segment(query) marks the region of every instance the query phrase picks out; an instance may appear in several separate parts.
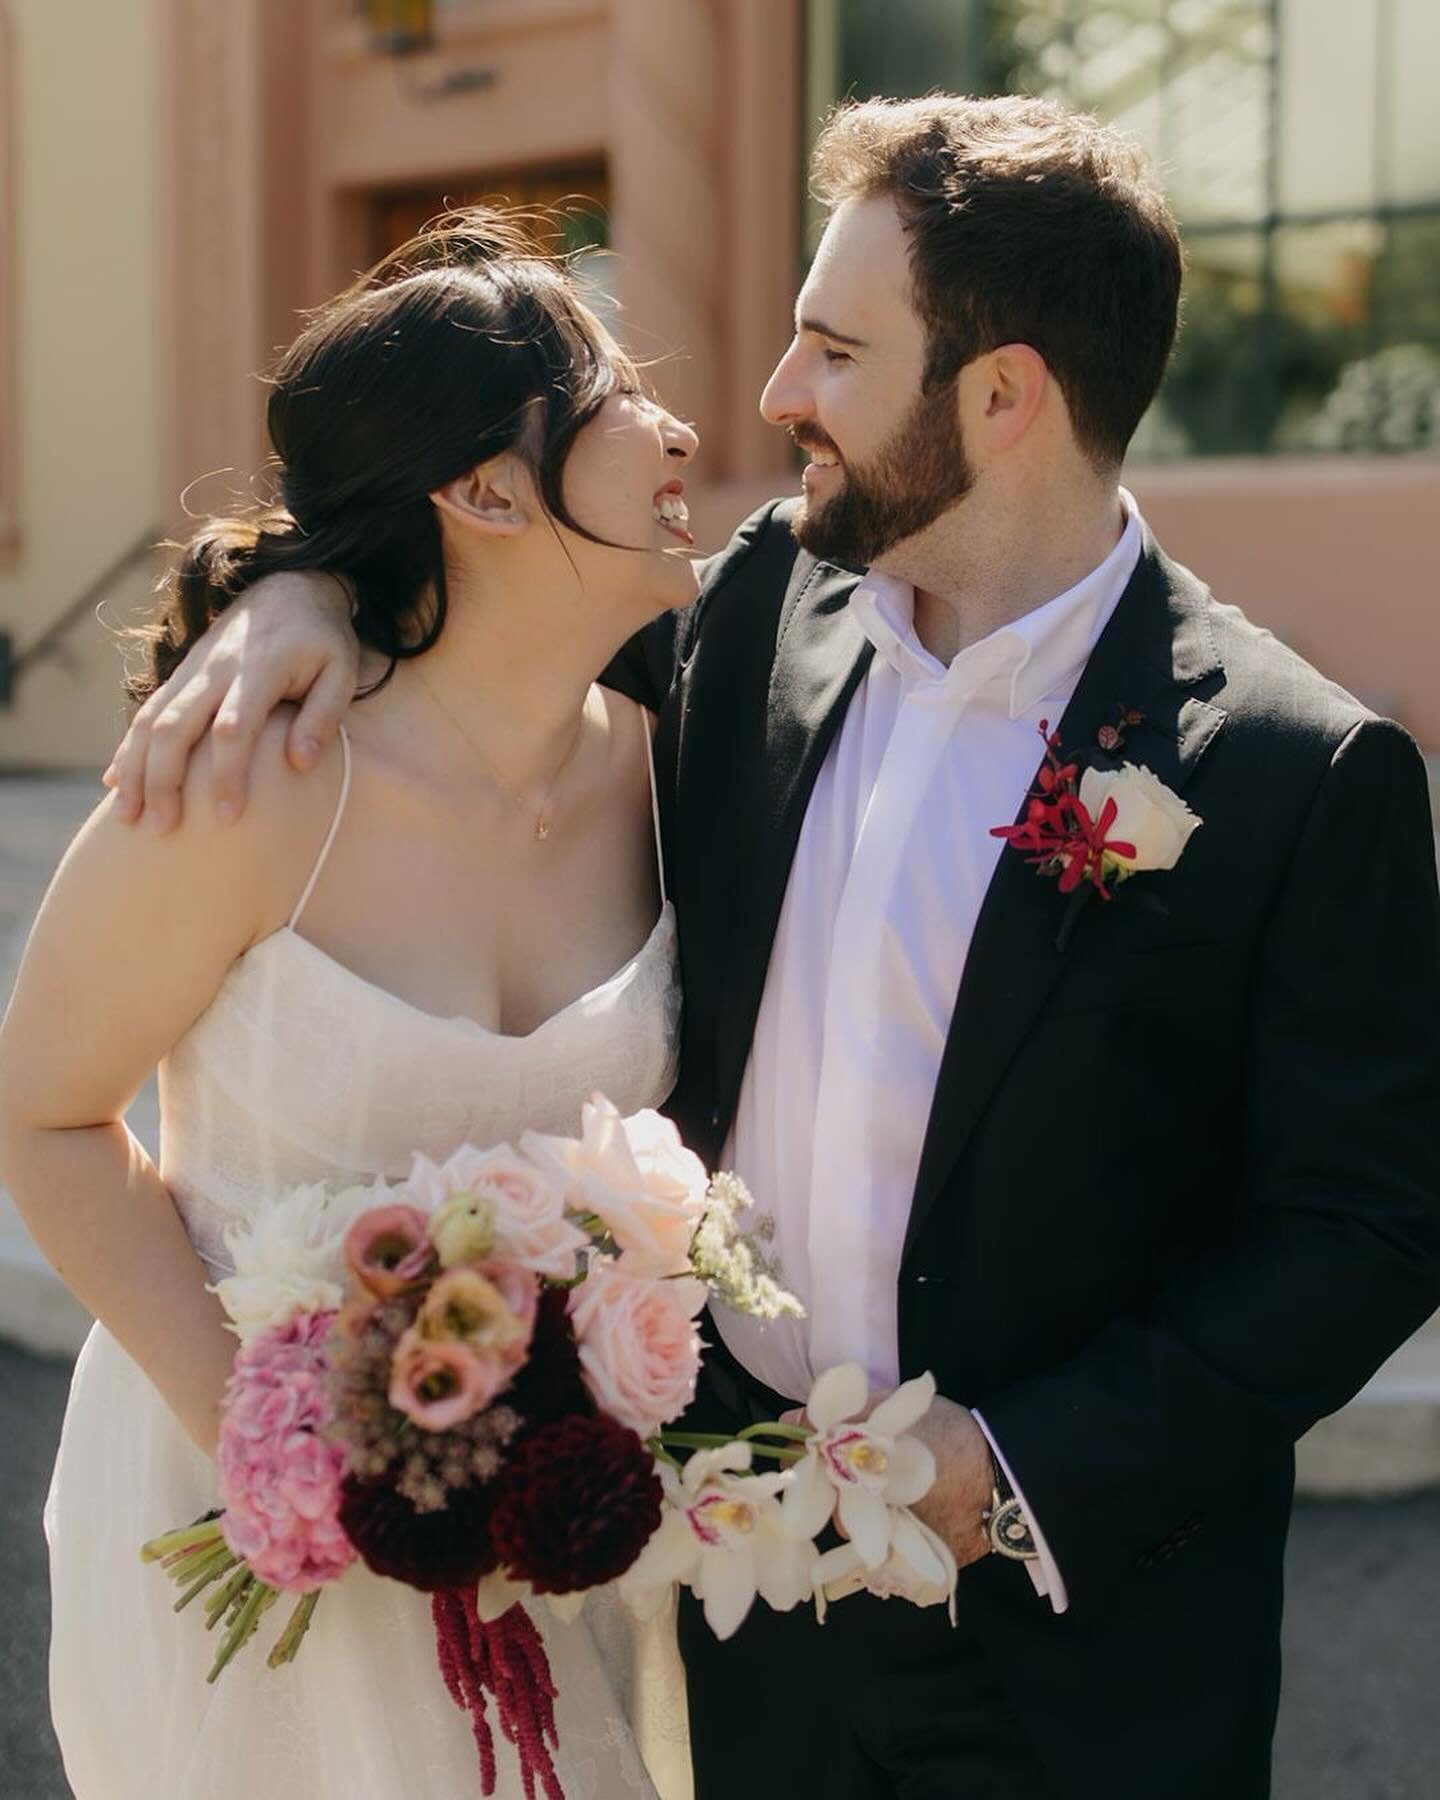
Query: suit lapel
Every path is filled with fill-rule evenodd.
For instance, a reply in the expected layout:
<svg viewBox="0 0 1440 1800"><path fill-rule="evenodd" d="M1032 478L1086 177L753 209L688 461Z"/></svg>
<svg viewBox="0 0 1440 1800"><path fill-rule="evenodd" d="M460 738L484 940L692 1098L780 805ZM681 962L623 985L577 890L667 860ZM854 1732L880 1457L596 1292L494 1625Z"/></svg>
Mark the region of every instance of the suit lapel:
<svg viewBox="0 0 1440 1800"><path fill-rule="evenodd" d="M767 972L771 949L802 823L823 759L874 652L847 604L858 578L831 565L800 558L781 612L767 695L763 745L753 760L753 780L745 808L738 891L742 897L717 1045L717 1114L728 1120L738 1091Z"/></svg>
<svg viewBox="0 0 1440 1800"><path fill-rule="evenodd" d="M907 1257L957 1160L1065 966L1064 938L1083 928L1085 911L1106 903L1085 888L1067 903L1077 910L1062 933L1067 905L1053 879L1040 876L1021 854L1003 848L971 941L940 1069L920 1164L905 1246ZM1091 750L1103 725L1115 723L1122 704L1143 713L1143 723L1129 731L1122 754L1125 760L1146 765L1178 794L1224 721L1224 713L1196 691L1221 672L1208 616L1209 595L1191 574L1165 559L1146 530L1140 562L1075 689L1057 729L1067 757ZM1017 796L1016 820L1023 813L1024 796Z"/></svg>

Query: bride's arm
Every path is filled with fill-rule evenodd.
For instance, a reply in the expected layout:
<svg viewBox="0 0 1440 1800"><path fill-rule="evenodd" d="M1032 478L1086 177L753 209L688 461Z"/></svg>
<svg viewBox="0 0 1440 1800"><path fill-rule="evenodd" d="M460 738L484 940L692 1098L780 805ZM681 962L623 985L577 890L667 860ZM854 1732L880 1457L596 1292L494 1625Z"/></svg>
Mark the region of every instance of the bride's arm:
<svg viewBox="0 0 1440 1800"><path fill-rule="evenodd" d="M100 1318L155 1384L195 1443L213 1454L221 1395L236 1345L215 1299L205 1292L206 1273L153 1163L123 1123L123 1114L154 1067L208 1004L237 956L275 921L267 916L277 902L264 888L293 880L289 839L308 836L328 782L286 775L277 743L257 776L257 803L238 827L218 826L206 801L189 807L183 828L167 836L129 829L116 818L113 798L98 808L67 853L37 919L0 1034L0 1174L38 1245L82 1303ZM303 829L285 828L277 857L275 796L260 794L283 783ZM187 785L192 795L209 783L205 757Z"/></svg>

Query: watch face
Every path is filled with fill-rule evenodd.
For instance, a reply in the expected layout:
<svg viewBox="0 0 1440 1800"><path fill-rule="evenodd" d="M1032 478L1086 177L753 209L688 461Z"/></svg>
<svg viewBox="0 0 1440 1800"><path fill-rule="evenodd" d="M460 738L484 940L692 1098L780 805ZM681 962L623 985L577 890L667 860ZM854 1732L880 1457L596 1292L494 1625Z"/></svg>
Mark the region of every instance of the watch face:
<svg viewBox="0 0 1440 1800"><path fill-rule="evenodd" d="M1012 1498L1003 1502L994 1512L990 1525L990 1536L993 1547L999 1554L1019 1559L1029 1559L1038 1555L1030 1528L1018 1500Z"/></svg>

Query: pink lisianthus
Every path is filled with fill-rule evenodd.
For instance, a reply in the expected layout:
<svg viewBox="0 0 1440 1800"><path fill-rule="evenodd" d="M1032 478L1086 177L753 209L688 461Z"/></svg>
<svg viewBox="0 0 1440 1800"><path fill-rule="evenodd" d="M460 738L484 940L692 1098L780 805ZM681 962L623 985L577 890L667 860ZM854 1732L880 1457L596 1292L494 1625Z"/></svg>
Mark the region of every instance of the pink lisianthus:
<svg viewBox="0 0 1440 1800"><path fill-rule="evenodd" d="M577 1339L584 1382L599 1408L644 1439L680 1415L693 1399L702 1346L695 1320L707 1297L704 1284L693 1278L663 1279L635 1273L623 1264L601 1259L571 1296L569 1306Z"/></svg>
<svg viewBox="0 0 1440 1800"><path fill-rule="evenodd" d="M415 1322L420 1336L433 1339L452 1338L465 1342L470 1348L514 1350L518 1367L533 1333L540 1292L536 1276L517 1264L494 1258L445 1271L429 1288Z"/></svg>
<svg viewBox="0 0 1440 1800"><path fill-rule="evenodd" d="M344 1246L346 1264L358 1283L377 1298L387 1299L419 1284L435 1265L435 1253L428 1236L426 1215L416 1207L399 1203L370 1209L358 1217L347 1233Z"/></svg>
<svg viewBox="0 0 1440 1800"><path fill-rule="evenodd" d="M507 1387L525 1360L535 1326L539 1293L538 1277L516 1264L494 1259L448 1270L431 1285L412 1326L405 1331L396 1347L389 1394L390 1404L427 1430L445 1430L473 1416Z"/></svg>
<svg viewBox="0 0 1440 1800"><path fill-rule="evenodd" d="M301 1593L339 1577L356 1555L337 1519L345 1453L324 1436L333 1414L324 1374L333 1313L297 1316L258 1335L238 1353L223 1405L218 1454L223 1533L230 1548L244 1559L258 1578L277 1588Z"/></svg>
<svg viewBox="0 0 1440 1800"><path fill-rule="evenodd" d="M388 1397L391 1405L423 1429L437 1432L451 1429L483 1410L512 1376L498 1352L473 1351L458 1339L424 1339L413 1326L402 1335L394 1353Z"/></svg>

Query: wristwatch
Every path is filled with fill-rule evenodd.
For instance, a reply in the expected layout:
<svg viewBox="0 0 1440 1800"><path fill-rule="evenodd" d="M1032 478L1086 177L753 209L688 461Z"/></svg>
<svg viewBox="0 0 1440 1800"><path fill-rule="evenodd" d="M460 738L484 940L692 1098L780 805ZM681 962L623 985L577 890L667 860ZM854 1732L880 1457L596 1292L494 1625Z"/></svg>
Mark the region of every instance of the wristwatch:
<svg viewBox="0 0 1440 1800"><path fill-rule="evenodd" d="M990 1503L982 1514L982 1522L991 1550L1002 1557L1017 1561L1032 1561L1039 1557L1031 1527L1021 1504L998 1462L992 1454L992 1491Z"/></svg>

